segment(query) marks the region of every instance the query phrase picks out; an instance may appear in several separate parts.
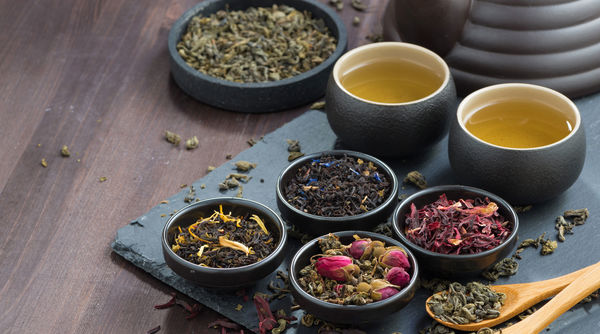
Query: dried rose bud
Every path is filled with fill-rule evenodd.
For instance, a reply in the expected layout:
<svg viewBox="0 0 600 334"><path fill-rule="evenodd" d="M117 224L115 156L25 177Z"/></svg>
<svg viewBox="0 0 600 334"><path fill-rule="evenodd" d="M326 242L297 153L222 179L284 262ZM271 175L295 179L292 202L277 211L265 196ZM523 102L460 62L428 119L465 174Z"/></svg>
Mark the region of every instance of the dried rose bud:
<svg viewBox="0 0 600 334"><path fill-rule="evenodd" d="M410 264L406 254L398 248L390 248L392 249L387 249L379 259L380 263L381 263L388 267L401 267L406 270L410 269Z"/></svg>
<svg viewBox="0 0 600 334"><path fill-rule="evenodd" d="M388 272L386 275L386 280L392 284L399 286L401 288L407 286L411 279L409 274L401 267L392 267Z"/></svg>
<svg viewBox="0 0 600 334"><path fill-rule="evenodd" d="M375 300L383 300L388 298L398 293L399 292L396 288L390 287L387 287L377 290L374 291L373 295L377 295L380 296L379 299L372 298Z"/></svg>
<svg viewBox="0 0 600 334"><path fill-rule="evenodd" d="M371 282L372 291L371 294L371 298L376 301L386 299L398 293L399 292L398 287L384 280L376 279Z"/></svg>
<svg viewBox="0 0 600 334"><path fill-rule="evenodd" d="M352 257L356 259L360 259L369 245L370 244L370 240L362 239L357 240L353 241L348 250L348 251Z"/></svg>
<svg viewBox="0 0 600 334"><path fill-rule="evenodd" d="M349 278L349 276L355 269L351 258L346 256L329 256L327 257L322 257L318 259L315 264L315 268L318 274L324 277L332 279L337 281L344 282Z"/></svg>

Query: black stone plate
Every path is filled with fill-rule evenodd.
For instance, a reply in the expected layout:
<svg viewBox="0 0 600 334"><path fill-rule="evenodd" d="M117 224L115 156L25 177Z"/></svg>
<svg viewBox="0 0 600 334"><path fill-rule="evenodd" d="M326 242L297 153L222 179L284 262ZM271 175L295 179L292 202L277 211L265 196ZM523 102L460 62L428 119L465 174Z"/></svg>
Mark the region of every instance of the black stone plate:
<svg viewBox="0 0 600 334"><path fill-rule="evenodd" d="M520 239L535 238L545 231L549 238L555 239L554 219L565 210L586 207L590 210L590 217L584 225L575 227L573 235L567 235L565 243L560 243L555 253L547 256L539 256L539 250L529 249L522 253L519 272L508 279L500 279L497 284L522 283L547 279L568 273L600 261L600 176L600 109L600 94L575 101L580 109L588 140L588 153L583 171L576 183L561 196L545 203L536 205L528 212L520 214ZM161 250L161 230L170 213L185 206L183 199L187 193L186 189L168 198L169 204L160 204L119 230L112 247L116 253L182 293L251 329L258 329L258 318L251 299L247 302L234 293L200 288L175 275L165 264ZM233 161L244 160L258 163L258 167L249 173L253 178L244 187L243 197L261 202L277 211L275 189L277 176L282 169L289 164L286 139L299 139L304 153L309 153L336 148L336 138L329 126L325 114L318 111L309 111L281 128L267 135L255 145L193 184L199 199L227 195L235 196L236 191L220 192L217 186L233 169ZM401 181L409 171L418 170L425 175L430 186L456 183L450 168L447 155L447 139L419 157L408 160L385 160L396 172ZM424 289L419 289L414 299L403 309L379 322L360 327L369 333L391 333L395 331L412 334L431 324L431 320L425 312L424 302L428 294ZM551 333L596 333L600 331L600 301L596 300L590 303L576 306L551 324ZM251 298L255 291L268 292L266 287L270 280L277 280L274 273L246 292ZM318 329L305 327L297 323L285 333L316 333ZM279 269L286 270L294 251L301 243L290 237L291 246L288 257ZM273 309L284 308L289 315L290 296L271 304ZM412 194L418 190L413 186L407 184L399 193ZM305 313L301 310L291 313L299 318ZM244 305L240 312L235 309L237 304ZM206 184L206 189L200 189L200 184Z"/></svg>

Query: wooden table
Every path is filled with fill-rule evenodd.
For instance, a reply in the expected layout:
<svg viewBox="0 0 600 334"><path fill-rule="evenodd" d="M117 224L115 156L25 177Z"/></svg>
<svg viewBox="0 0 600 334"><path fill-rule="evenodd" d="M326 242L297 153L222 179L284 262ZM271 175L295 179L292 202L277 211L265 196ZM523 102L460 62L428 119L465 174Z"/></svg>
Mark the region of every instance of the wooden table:
<svg viewBox="0 0 600 334"><path fill-rule="evenodd" d="M167 35L172 24L183 12L198 2L193 0L132 1L128 0L19 0L0 0L0 228L0 330L4 333L143 333L160 324L161 332L216 333L206 325L220 315L205 308L196 319L188 321L181 309L154 310L153 305L166 302L172 290L111 251L110 244L117 230L167 197L179 191L181 186L205 175L207 166L224 164L227 154L237 154L248 147L246 140L264 135L308 110L308 106L270 114L243 114L214 109L192 99L181 91L170 77L167 47ZM381 31L381 17L386 1L372 0L368 12L360 13L352 9L348 0L341 14L348 29L350 48L367 43L366 35ZM171 130L187 138L196 135L200 140L199 148L191 151L166 143L164 130ZM68 146L71 157L62 157L60 151L63 144ZM351 25L355 15L362 19L360 27Z"/></svg>

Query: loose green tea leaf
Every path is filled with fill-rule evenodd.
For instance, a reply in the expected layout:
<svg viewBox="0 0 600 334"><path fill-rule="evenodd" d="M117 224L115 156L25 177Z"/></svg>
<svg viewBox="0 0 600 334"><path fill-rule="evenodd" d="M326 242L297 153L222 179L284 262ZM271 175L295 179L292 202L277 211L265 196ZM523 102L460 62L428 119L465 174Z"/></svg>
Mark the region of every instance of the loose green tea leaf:
<svg viewBox="0 0 600 334"><path fill-rule="evenodd" d="M301 152L290 152L289 156L288 157L288 161L292 161L305 155Z"/></svg>
<svg viewBox="0 0 600 334"><path fill-rule="evenodd" d="M256 168L257 164L246 161L238 161L234 163L235 167L238 171L248 171L254 168Z"/></svg>
<svg viewBox="0 0 600 334"><path fill-rule="evenodd" d="M359 11L363 11L367 9L367 6L360 0L351 0L351 5L355 10Z"/></svg>
<svg viewBox="0 0 600 334"><path fill-rule="evenodd" d="M177 134L167 130L165 132L165 139L170 143L174 145L178 145L180 143L181 139L181 137Z"/></svg>
<svg viewBox="0 0 600 334"><path fill-rule="evenodd" d="M184 202L189 203L193 202L195 199L195 195L196 195L194 186L190 184L188 192L184 198Z"/></svg>
<svg viewBox="0 0 600 334"><path fill-rule="evenodd" d="M500 310L506 298L506 294L496 292L486 285L476 282L469 282L464 286L458 282L450 283L449 289L439 294L434 294L427 303L430 309L438 319L456 324L464 324L480 322L484 320L496 318L500 315Z"/></svg>
<svg viewBox="0 0 600 334"><path fill-rule="evenodd" d="M329 4L335 7L338 11L342 11L344 6L342 0L329 0Z"/></svg>
<svg viewBox="0 0 600 334"><path fill-rule="evenodd" d="M48 166L48 164L45 158L42 158L41 161L41 165L45 168L49 167Z"/></svg>
<svg viewBox="0 0 600 334"><path fill-rule="evenodd" d="M61 155L64 157L70 157L71 154L69 150L67 145L63 145L60 151Z"/></svg>
<svg viewBox="0 0 600 334"><path fill-rule="evenodd" d="M423 189L427 188L427 183L425 178L420 172L416 171L410 171L406 176L403 181L405 183L411 183L415 185L421 189Z"/></svg>
<svg viewBox="0 0 600 334"><path fill-rule="evenodd" d="M247 142L250 147L251 145L251 147L255 145L258 142L255 139L251 138L247 141Z"/></svg>
<svg viewBox="0 0 600 334"><path fill-rule="evenodd" d="M216 169L216 167L214 166L210 166L210 164L207 168L207 173L209 173Z"/></svg>
<svg viewBox="0 0 600 334"><path fill-rule="evenodd" d="M186 149L191 150L197 148L199 144L199 140L198 140L197 136L193 136L193 137L186 140Z"/></svg>
<svg viewBox="0 0 600 334"><path fill-rule="evenodd" d="M523 213L528 211L532 209L533 206L531 205L527 205L525 206L513 206L513 209L518 213Z"/></svg>
<svg viewBox="0 0 600 334"><path fill-rule="evenodd" d="M221 10L209 16L196 16L191 19L186 30L177 46L178 53L187 64L204 74L230 81L245 83L275 81L295 76L311 69L322 63L335 51L337 42L322 20L312 18L312 14L306 11L302 12L285 5L274 5L270 7L251 7L244 11Z"/></svg>
<svg viewBox="0 0 600 334"><path fill-rule="evenodd" d="M103 182L107 181L107 177L103 176L99 178L99 182Z"/></svg>
<svg viewBox="0 0 600 334"><path fill-rule="evenodd" d="M360 25L361 20L360 19L358 16L355 16L353 19L352 23L355 27L356 26Z"/></svg>
<svg viewBox="0 0 600 334"><path fill-rule="evenodd" d="M301 151L301 147L299 141L297 140L287 139L286 141L288 145L288 149L287 147L288 152L299 152Z"/></svg>
<svg viewBox="0 0 600 334"><path fill-rule="evenodd" d="M455 334L455 331L450 328L444 326L435 321L433 321L430 326L427 327L419 331L419 334Z"/></svg>
<svg viewBox="0 0 600 334"><path fill-rule="evenodd" d="M568 210L563 213L564 217L568 219L571 218L575 224L576 225L583 225L589 216L589 212L587 208L583 208L583 209L572 210Z"/></svg>
<svg viewBox="0 0 600 334"><path fill-rule="evenodd" d="M366 40L367 39L373 43L382 42L384 41L383 35L381 34L370 34L366 36Z"/></svg>
<svg viewBox="0 0 600 334"><path fill-rule="evenodd" d="M428 280L426 279L422 279L420 280L421 284L421 287L427 289L433 294L443 291L448 290L451 282L448 280L437 278L433 278Z"/></svg>
<svg viewBox="0 0 600 334"><path fill-rule="evenodd" d="M235 179L242 182L247 183L253 177L244 174L236 173L231 173L227 175L226 179L234 178Z"/></svg>
<svg viewBox="0 0 600 334"><path fill-rule="evenodd" d="M221 190L225 190L237 188L240 185L236 178L230 178L225 180L222 183L218 184L219 189Z"/></svg>
<svg viewBox="0 0 600 334"><path fill-rule="evenodd" d="M482 276L491 281L496 281L500 277L506 277L514 275L517 273L519 266L518 262L511 257L509 258L505 258L495 264L482 273Z"/></svg>
<svg viewBox="0 0 600 334"><path fill-rule="evenodd" d="M325 101L319 101L314 103L308 108L311 110L321 110L325 108Z"/></svg>

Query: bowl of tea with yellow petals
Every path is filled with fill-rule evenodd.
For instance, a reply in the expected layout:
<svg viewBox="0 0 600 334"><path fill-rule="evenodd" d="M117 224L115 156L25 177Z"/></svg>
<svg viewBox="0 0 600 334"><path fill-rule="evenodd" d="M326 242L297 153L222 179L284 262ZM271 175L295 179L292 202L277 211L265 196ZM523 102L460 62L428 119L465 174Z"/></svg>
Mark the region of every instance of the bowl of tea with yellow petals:
<svg viewBox="0 0 600 334"><path fill-rule="evenodd" d="M308 312L323 320L343 324L358 324L371 322L398 311L406 305L414 296L418 283L419 267L412 253L395 240L376 233L360 231L345 231L328 234L312 240L303 246L294 256L290 265L290 278L292 295L297 303Z"/></svg>
<svg viewBox="0 0 600 334"><path fill-rule="evenodd" d="M272 210L257 202L241 198L215 198L196 202L180 210L169 219L163 230L162 237L162 248L166 263L173 271L182 277L206 287L228 287L232 288L250 285L273 272L281 263L285 255L283 251L287 237L286 229L280 217Z"/></svg>

